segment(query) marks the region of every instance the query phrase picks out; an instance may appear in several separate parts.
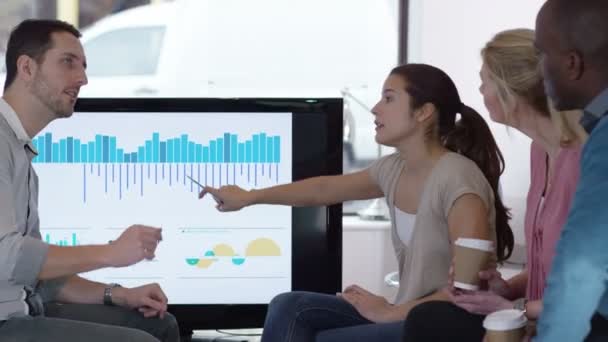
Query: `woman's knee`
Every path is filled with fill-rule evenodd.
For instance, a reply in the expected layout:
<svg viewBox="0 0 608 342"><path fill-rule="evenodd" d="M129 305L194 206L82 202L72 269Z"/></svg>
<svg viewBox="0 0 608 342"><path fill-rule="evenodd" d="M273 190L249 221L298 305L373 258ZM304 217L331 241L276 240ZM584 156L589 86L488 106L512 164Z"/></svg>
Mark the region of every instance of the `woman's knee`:
<svg viewBox="0 0 608 342"><path fill-rule="evenodd" d="M283 312L287 310L294 310L300 306L305 299L307 293L303 292L294 291L280 294L274 297L271 301L269 305L269 312L274 311L278 311Z"/></svg>

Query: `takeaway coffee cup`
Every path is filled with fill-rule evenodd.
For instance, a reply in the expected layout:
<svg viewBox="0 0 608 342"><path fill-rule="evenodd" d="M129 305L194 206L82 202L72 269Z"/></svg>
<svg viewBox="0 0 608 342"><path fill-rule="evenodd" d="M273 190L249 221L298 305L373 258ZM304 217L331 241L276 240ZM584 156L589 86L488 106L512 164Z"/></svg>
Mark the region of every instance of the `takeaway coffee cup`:
<svg viewBox="0 0 608 342"><path fill-rule="evenodd" d="M515 309L508 309L495 312L487 316L484 320L483 325L486 330L486 337L488 342L520 342L525 335L527 320L523 312Z"/></svg>
<svg viewBox="0 0 608 342"><path fill-rule="evenodd" d="M492 241L486 240L466 238L458 238L455 243L454 254L454 286L466 290L479 290L479 272L487 268L488 263L492 257L492 253L494 249Z"/></svg>

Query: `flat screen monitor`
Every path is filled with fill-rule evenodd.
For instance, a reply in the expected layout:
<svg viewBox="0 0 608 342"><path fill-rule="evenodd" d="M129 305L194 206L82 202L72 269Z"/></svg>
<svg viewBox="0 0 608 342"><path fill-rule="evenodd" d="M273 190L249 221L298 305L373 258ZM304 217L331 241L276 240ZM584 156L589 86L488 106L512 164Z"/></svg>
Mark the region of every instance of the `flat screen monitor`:
<svg viewBox="0 0 608 342"><path fill-rule="evenodd" d="M342 170L342 99L294 99L245 98L239 99L80 99L72 118L54 121L33 140L39 154L32 162L40 180L39 207L42 239L48 243L64 246L110 243L131 223L162 227L163 238L154 259L123 268L108 268L81 274L92 280L131 287L153 282L160 284L170 300L170 311L176 315L183 329L262 327L269 301L278 294L295 290L335 293L341 289L342 210L341 205L293 208L288 206L256 205L231 213L219 213L211 196L199 201L200 184L216 187L235 185L248 189L274 186L316 176L341 174Z"/></svg>

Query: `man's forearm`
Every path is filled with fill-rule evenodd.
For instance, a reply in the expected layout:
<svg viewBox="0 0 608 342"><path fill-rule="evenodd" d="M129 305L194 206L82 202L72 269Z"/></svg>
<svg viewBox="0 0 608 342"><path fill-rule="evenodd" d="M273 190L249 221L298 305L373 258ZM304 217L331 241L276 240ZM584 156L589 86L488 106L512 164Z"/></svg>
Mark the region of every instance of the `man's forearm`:
<svg viewBox="0 0 608 342"><path fill-rule="evenodd" d="M105 267L112 266L108 260L109 250L109 245L101 245L99 246L86 246L66 247L50 246L48 252L46 259L38 276L38 280L45 280L74 275L80 273L86 272Z"/></svg>
<svg viewBox="0 0 608 342"><path fill-rule="evenodd" d="M56 298L57 302L80 304L103 304L103 296L106 285L101 283L91 281L80 277L76 275L69 277L68 279L60 290Z"/></svg>

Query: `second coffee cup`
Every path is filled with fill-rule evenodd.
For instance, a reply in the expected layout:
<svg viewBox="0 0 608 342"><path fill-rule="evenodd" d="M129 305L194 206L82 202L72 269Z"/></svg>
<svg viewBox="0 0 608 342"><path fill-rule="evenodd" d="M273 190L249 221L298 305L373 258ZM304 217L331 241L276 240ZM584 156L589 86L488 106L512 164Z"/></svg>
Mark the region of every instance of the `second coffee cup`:
<svg viewBox="0 0 608 342"><path fill-rule="evenodd" d="M479 290L479 272L486 269L493 255L494 245L493 241L468 238L458 238L455 243L454 256L454 286L458 288L469 290Z"/></svg>

